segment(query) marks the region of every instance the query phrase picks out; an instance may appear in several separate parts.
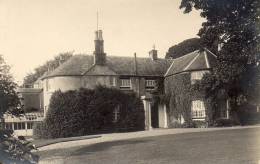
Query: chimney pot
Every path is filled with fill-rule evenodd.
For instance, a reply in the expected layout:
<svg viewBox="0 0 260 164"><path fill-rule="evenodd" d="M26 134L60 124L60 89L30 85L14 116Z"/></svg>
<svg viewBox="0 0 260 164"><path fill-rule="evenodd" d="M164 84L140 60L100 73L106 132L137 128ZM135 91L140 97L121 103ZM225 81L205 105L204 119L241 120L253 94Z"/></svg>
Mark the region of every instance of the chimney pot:
<svg viewBox="0 0 260 164"><path fill-rule="evenodd" d="M153 60L157 60L158 58L157 50L153 49L154 50L149 51L149 57Z"/></svg>

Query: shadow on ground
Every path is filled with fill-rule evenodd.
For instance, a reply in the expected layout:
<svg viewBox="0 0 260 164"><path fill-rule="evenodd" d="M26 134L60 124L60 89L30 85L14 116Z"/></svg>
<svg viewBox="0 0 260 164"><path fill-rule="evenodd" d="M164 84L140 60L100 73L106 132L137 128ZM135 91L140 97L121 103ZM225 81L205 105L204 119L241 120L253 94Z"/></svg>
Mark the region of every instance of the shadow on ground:
<svg viewBox="0 0 260 164"><path fill-rule="evenodd" d="M118 141L108 142L100 143L88 146L86 146L82 148L80 148L70 154L71 156L75 156L85 154L85 155L94 153L96 152L105 151L113 147L117 146L134 145L134 144L147 143L150 141L148 140L130 140L128 141Z"/></svg>

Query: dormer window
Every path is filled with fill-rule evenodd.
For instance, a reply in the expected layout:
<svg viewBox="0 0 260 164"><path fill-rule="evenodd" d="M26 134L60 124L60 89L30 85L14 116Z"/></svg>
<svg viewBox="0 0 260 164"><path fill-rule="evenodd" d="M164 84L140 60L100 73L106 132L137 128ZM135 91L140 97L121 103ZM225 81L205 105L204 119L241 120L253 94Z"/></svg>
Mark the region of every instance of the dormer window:
<svg viewBox="0 0 260 164"><path fill-rule="evenodd" d="M193 85L196 81L201 80L206 73L209 73L209 71L205 70L207 71L195 71L191 72L191 82Z"/></svg>
<svg viewBox="0 0 260 164"><path fill-rule="evenodd" d="M146 79L145 82L145 88L148 89L154 89L156 85L156 81L151 79Z"/></svg>
<svg viewBox="0 0 260 164"><path fill-rule="evenodd" d="M121 78L120 81L120 88L123 89L131 89L131 82L130 78Z"/></svg>

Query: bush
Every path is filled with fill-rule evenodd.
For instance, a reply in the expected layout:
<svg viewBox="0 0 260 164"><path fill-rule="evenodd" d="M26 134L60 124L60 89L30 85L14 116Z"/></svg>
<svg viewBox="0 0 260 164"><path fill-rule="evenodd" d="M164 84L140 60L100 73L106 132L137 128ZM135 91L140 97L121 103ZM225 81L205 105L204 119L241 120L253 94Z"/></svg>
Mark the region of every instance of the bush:
<svg viewBox="0 0 260 164"><path fill-rule="evenodd" d="M33 150L35 150L35 147L28 141L26 141L24 137L15 137L12 130L4 130L0 129L0 164L1 162L6 163L17 163L24 164L37 163L39 158L39 156L30 152Z"/></svg>
<svg viewBox="0 0 260 164"><path fill-rule="evenodd" d="M206 128L207 126L207 125L206 121L205 121L196 120L192 121L192 126L195 128Z"/></svg>
<svg viewBox="0 0 260 164"><path fill-rule="evenodd" d="M57 91L52 95L50 102L49 109L46 115L44 122L35 126L34 129L34 136L40 138L51 138L68 137L85 135L90 134L113 132L133 131L142 130L144 129L144 111L142 101L134 94L126 94L116 89L107 88L99 86L93 90L87 89L82 89L75 91L69 91L65 92ZM119 118L115 123L114 118L114 113L117 108L119 109Z"/></svg>
<svg viewBox="0 0 260 164"><path fill-rule="evenodd" d="M176 128L203 128L207 127L207 125L205 121L193 120L192 120L188 122L185 122L182 124L178 122L177 121L172 124L173 126L171 127Z"/></svg>
<svg viewBox="0 0 260 164"><path fill-rule="evenodd" d="M33 137L36 138L50 138L48 131L48 129L45 122L39 122L33 125Z"/></svg>
<svg viewBox="0 0 260 164"><path fill-rule="evenodd" d="M235 120L224 118L218 118L220 119L216 119L214 123L214 126L217 127L228 127L233 126L238 124L234 121Z"/></svg>
<svg viewBox="0 0 260 164"><path fill-rule="evenodd" d="M256 111L256 107L252 105L248 104L246 104L244 105L239 107L237 111L238 118L240 123L242 124L240 125L252 125L260 123L260 113Z"/></svg>

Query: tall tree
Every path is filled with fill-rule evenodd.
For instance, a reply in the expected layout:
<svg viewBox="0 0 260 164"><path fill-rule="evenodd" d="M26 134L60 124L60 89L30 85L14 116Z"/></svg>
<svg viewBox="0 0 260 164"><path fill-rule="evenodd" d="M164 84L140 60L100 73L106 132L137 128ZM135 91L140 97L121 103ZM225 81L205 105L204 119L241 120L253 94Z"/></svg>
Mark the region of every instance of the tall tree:
<svg viewBox="0 0 260 164"><path fill-rule="evenodd" d="M260 41L260 0L182 0L180 7L185 13L189 13L194 9L201 11L201 16L206 19L201 28L198 34L201 38L201 42L204 47L211 47L216 41L223 46L217 53L217 62L216 66L213 70L213 74L205 79L211 84L206 88L208 93L217 94L215 93L223 89L233 105L233 108L242 103L251 99L253 94L256 82L257 63L259 60L259 50L258 46Z"/></svg>
<svg viewBox="0 0 260 164"><path fill-rule="evenodd" d="M19 137L17 138L13 136L12 131L6 130L3 127L3 115L5 112L9 112L12 114L17 115L15 114L20 114L21 111L20 100L15 90L17 86L17 84L13 82L13 78L11 74L10 73L10 66L6 64L2 55L0 55L0 125L0 161L4 163L35 163L37 162L39 157L31 152L31 150L36 149L29 143L31 142L26 141L24 137Z"/></svg>
<svg viewBox="0 0 260 164"><path fill-rule="evenodd" d="M35 68L33 73L28 73L25 77L23 81L23 86L29 86L33 84L37 79L44 75L44 73L48 71L48 70L52 70L56 68L61 64L68 60L73 54L73 52L64 52L66 53L61 53L58 55L54 57L54 59L48 61L44 64Z"/></svg>
<svg viewBox="0 0 260 164"><path fill-rule="evenodd" d="M165 58L172 58L174 59L182 56L199 49L201 48L200 43L200 39L198 38L193 38L185 40L180 43L169 48L168 52L166 54Z"/></svg>
<svg viewBox="0 0 260 164"><path fill-rule="evenodd" d="M2 117L5 112L9 110L9 111L16 112L20 112L20 101L18 96L15 90L17 86L17 84L13 82L13 78L10 73L10 66L6 64L2 55L0 55L0 118Z"/></svg>

